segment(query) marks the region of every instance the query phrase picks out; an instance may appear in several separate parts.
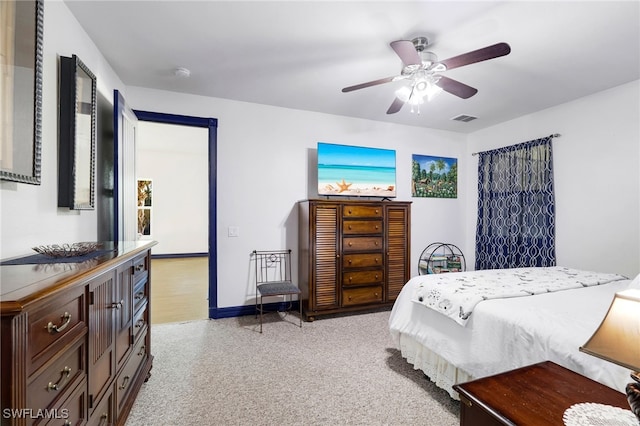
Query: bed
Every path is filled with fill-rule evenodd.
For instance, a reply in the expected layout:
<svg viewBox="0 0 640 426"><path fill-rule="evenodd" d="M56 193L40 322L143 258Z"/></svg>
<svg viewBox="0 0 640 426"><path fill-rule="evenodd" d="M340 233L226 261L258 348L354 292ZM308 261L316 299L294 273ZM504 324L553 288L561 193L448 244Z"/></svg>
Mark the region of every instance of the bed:
<svg viewBox="0 0 640 426"><path fill-rule="evenodd" d="M487 271L473 271L414 277L404 286L392 309L389 321L390 333L402 355L416 369L420 369L439 387L447 391L456 400L459 395L451 388L455 384L490 375L546 360L550 360L619 391L623 392L629 380L629 370L579 351L579 347L589 339L604 317L616 292L632 287L640 288L640 276L632 280L616 274L602 274L565 268L553 267L549 268L519 268L494 271L503 275L500 279L502 289L489 297L464 295L464 287L473 286L475 276L484 274L484 282L493 280ZM554 285L547 292L538 284L537 274L541 271L555 277L554 283L568 277L573 281L564 288ZM524 275L533 283L534 291L508 289L507 282L511 276L515 285L520 286ZM591 278L587 283L583 279L585 274ZM441 294L445 287L449 293Z"/></svg>

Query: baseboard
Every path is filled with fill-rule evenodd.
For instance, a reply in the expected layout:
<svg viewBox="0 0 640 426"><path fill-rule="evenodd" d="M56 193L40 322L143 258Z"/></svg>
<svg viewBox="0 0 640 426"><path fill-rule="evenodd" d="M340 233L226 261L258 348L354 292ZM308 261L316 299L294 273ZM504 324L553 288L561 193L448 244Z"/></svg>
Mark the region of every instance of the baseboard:
<svg viewBox="0 0 640 426"><path fill-rule="evenodd" d="M235 317L250 315L255 315L256 311L255 305L245 305L241 306L218 308L209 308L209 319L217 319ZM263 306L265 312L270 311L289 309L298 313L299 307L299 302L294 300L291 307L289 306L289 302L280 302L265 304Z"/></svg>
<svg viewBox="0 0 640 426"><path fill-rule="evenodd" d="M186 253L164 254L152 254L151 257L153 259L160 259L179 258L183 258L204 257L208 257L209 254L205 252L206 253Z"/></svg>

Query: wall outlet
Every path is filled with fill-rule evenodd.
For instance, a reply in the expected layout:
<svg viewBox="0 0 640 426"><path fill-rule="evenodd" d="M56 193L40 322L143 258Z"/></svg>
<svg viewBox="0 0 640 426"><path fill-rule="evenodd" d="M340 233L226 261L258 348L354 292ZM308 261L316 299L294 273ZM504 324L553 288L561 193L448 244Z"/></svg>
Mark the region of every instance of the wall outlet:
<svg viewBox="0 0 640 426"><path fill-rule="evenodd" d="M228 237L239 237L239 227L235 226L229 226L228 229Z"/></svg>

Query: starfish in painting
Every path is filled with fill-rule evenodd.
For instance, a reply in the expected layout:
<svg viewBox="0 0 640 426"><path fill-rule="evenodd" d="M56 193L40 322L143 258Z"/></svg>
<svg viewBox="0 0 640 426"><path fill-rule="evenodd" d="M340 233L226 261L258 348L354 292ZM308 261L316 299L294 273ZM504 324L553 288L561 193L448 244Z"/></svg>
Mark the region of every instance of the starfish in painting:
<svg viewBox="0 0 640 426"><path fill-rule="evenodd" d="M342 183L340 183L336 182L340 189L339 190L340 194L341 192L349 190L349 187L353 184L349 183L346 183L344 179L342 179Z"/></svg>

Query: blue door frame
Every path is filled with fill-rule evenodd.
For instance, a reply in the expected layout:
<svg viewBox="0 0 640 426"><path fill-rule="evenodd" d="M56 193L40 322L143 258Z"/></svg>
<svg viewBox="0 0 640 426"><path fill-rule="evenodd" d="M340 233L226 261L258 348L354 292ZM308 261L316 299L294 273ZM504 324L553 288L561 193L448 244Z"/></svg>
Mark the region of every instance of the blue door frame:
<svg viewBox="0 0 640 426"><path fill-rule="evenodd" d="M208 305L209 318L218 319L217 284L217 261L216 224L216 201L217 129L217 119L213 118L205 118L170 114L136 110L133 110L139 121L144 121L160 123L182 125L194 127L208 128L208 146L209 174L208 178L209 182L208 241L209 250L208 255L208 274L209 278L208 293Z"/></svg>

